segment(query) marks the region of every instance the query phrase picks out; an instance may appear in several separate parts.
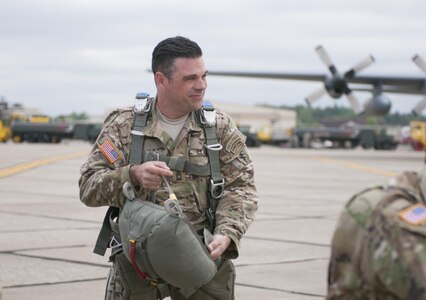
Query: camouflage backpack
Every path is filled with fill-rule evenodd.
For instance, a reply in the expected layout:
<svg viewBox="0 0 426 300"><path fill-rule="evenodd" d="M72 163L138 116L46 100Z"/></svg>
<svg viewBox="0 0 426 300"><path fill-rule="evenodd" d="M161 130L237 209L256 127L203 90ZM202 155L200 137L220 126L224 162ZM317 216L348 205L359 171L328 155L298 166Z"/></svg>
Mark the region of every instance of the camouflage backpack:
<svg viewBox="0 0 426 300"><path fill-rule="evenodd" d="M331 258L329 268L329 293L327 299L348 299L344 297L355 299L423 299L426 295L426 207L416 185L418 181L416 173L405 173L396 179L414 184L410 187L397 185L389 186L380 186L362 191L350 199L341 215L333 237ZM415 214L418 210L423 223L412 223L408 216Z"/></svg>

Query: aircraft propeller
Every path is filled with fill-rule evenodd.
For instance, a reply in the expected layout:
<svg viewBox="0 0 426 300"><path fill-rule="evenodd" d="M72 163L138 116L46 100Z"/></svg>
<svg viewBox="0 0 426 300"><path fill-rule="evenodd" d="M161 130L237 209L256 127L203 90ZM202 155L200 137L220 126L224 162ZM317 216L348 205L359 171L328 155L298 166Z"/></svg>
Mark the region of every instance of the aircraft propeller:
<svg viewBox="0 0 426 300"><path fill-rule="evenodd" d="M423 97L416 105L413 109L412 112L414 115L420 115L423 110L426 106L426 96L425 94ZM415 55L412 59L415 64L425 73L426 73L426 63L419 55ZM426 86L424 86L423 89L426 95L426 93Z"/></svg>
<svg viewBox="0 0 426 300"><path fill-rule="evenodd" d="M342 94L346 95L349 101L354 112L358 114L362 112L363 109L358 100L352 91L348 86L347 79L354 77L356 73L364 69L374 62L374 58L371 55L362 60L352 68L341 75L331 60L328 54L324 48L320 44L316 49L319 56L323 63L327 66L330 71L332 76L326 78L324 85L321 89L315 91L311 94L305 99L308 104L309 105L316 101L326 93L328 93L331 97L335 98L339 98Z"/></svg>

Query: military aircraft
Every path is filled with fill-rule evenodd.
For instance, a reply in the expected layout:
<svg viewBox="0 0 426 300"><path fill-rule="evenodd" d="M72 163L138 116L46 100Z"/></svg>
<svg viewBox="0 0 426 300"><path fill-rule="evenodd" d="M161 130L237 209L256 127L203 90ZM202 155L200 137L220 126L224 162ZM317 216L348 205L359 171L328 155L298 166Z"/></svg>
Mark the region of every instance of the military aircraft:
<svg viewBox="0 0 426 300"><path fill-rule="evenodd" d="M391 101L384 93L418 94L423 96L413 109L413 114L419 115L426 106L426 76L422 77L375 76L366 76L358 75L359 72L373 63L375 59L371 55L362 60L352 68L342 74L338 71L324 47L319 45L316 50L321 60L327 67L331 74L312 74L249 72L215 71L209 71L208 75L260 78L312 81L322 81L324 86L307 96L305 100L309 106L327 93L333 98L337 99L344 95L347 97L353 110L357 114L376 115L381 116L385 115L391 110ZM362 106L353 92L354 91L368 91L372 93L372 97ZM415 55L412 60L426 75L426 63L419 55ZM357 86L350 87L349 84Z"/></svg>

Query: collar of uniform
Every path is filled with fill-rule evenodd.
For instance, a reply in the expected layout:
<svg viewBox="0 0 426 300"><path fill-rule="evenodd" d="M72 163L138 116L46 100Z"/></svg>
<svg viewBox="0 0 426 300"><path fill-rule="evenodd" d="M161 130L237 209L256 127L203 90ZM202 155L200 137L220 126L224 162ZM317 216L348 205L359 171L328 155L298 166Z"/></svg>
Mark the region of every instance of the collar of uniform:
<svg viewBox="0 0 426 300"><path fill-rule="evenodd" d="M197 114L200 112L196 111L192 111L189 116L187 121L190 121L188 122L187 122L184 127L187 131L188 132L199 132L203 130L203 129L199 124L197 120ZM187 125L188 123L188 126L185 126Z"/></svg>
<svg viewBox="0 0 426 300"><path fill-rule="evenodd" d="M189 115L184 125L175 142L171 138L167 133L158 126L153 125L158 123L158 117L155 113L151 113L151 115L148 121L144 131L146 136L158 138L170 151L173 151L176 147L188 133L193 132L199 132L203 130L201 126L197 123L196 117L197 111L192 111ZM152 110L155 110L157 98L155 96L152 106Z"/></svg>

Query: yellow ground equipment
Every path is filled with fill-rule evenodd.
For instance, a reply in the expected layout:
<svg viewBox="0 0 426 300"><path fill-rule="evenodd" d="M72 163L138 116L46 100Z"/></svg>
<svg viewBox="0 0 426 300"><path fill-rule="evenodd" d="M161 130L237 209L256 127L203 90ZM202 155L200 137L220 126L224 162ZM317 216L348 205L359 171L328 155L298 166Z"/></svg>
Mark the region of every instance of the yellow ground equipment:
<svg viewBox="0 0 426 300"><path fill-rule="evenodd" d="M11 134L10 125L10 121L6 118L4 118L0 116L0 142L7 142L10 138Z"/></svg>
<svg viewBox="0 0 426 300"><path fill-rule="evenodd" d="M3 101L0 101L0 142L6 142L10 139L11 133L10 124L10 120L7 109L7 102Z"/></svg>
<svg viewBox="0 0 426 300"><path fill-rule="evenodd" d="M421 151L425 149L426 145L426 126L425 122L421 121L411 121L410 123L411 135L411 144L414 150Z"/></svg>

